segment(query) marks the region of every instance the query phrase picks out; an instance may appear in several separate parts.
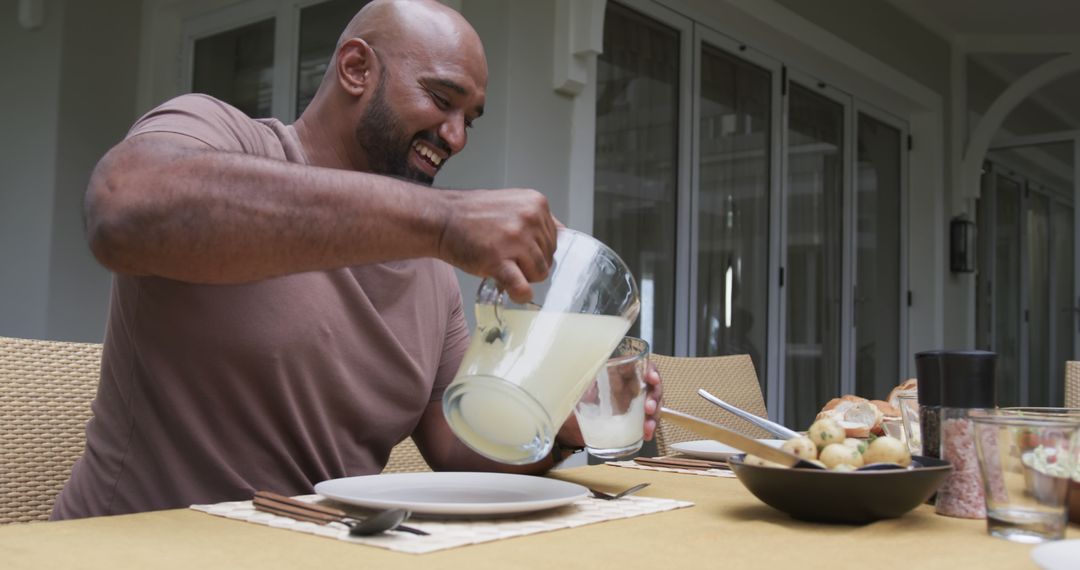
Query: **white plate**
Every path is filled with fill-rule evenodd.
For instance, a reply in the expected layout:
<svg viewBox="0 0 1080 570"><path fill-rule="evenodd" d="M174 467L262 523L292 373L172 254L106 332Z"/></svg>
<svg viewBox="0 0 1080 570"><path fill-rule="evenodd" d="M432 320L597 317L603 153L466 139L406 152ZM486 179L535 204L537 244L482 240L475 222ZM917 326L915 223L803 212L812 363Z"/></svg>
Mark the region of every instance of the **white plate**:
<svg viewBox="0 0 1080 570"><path fill-rule="evenodd" d="M1080 559L1080 540L1072 539L1044 543L1032 549L1031 556L1037 565L1044 570L1075 570Z"/></svg>
<svg viewBox="0 0 1080 570"><path fill-rule="evenodd" d="M730 456L739 454L744 452L719 442L711 440L698 440L670 444L670 447L678 452L698 458L719 461L726 461ZM785 440L773 439L758 439L757 441L779 449Z"/></svg>
<svg viewBox="0 0 1080 570"><path fill-rule="evenodd" d="M589 495L589 491L583 486L553 479L523 475L476 472L421 472L417 473L397 473L341 478L317 483L314 489L319 495L348 504L377 509L402 508L421 514L454 515L482 515L524 513L562 506L576 501Z"/></svg>

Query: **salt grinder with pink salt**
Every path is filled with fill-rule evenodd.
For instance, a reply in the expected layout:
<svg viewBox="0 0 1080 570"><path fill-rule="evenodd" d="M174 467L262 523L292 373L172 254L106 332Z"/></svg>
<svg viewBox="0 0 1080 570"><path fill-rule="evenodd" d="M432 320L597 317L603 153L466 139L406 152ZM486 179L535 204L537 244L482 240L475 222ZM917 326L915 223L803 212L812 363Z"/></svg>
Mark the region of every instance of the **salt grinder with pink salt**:
<svg viewBox="0 0 1080 570"><path fill-rule="evenodd" d="M996 404L995 381L996 353L983 351L950 351L942 354L943 360L941 390L941 431L940 440L941 458L950 461L954 470L938 490L935 507L938 514L966 518L986 518L984 493L976 447L974 426L970 416L994 408Z"/></svg>

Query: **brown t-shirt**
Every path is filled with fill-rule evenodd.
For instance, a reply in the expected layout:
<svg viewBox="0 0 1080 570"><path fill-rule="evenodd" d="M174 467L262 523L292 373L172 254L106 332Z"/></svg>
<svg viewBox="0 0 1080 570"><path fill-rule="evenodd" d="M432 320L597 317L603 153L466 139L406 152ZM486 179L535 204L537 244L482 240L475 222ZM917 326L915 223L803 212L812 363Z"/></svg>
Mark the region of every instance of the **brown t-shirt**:
<svg viewBox="0 0 1080 570"><path fill-rule="evenodd" d="M162 278L115 275L99 387L87 433L87 445L53 511L54 520L179 507L191 504L248 499L256 489L288 494L311 493L314 483L331 478L380 472L393 446L411 434L428 403L439 400L456 371L468 341L459 287L452 268L437 259L419 259L290 275L243 285L198 285ZM140 119L127 136L151 132L182 133L220 149L306 164L305 156L294 129L275 120L251 120L235 108L207 96L185 95L168 102Z"/></svg>

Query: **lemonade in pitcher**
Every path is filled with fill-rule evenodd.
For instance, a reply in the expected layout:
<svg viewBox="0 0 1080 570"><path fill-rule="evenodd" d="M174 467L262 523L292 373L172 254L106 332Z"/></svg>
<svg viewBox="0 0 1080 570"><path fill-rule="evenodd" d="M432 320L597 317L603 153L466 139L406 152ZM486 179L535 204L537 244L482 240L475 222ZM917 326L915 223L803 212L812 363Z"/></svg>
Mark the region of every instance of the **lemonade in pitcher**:
<svg viewBox="0 0 1080 570"><path fill-rule="evenodd" d="M616 254L589 235L560 228L555 263L548 279L534 290L534 303L522 305L511 304L492 282L484 281L476 304L476 330L456 376L444 395L444 413L455 434L478 453L504 463L521 464L539 461L549 453L556 433L638 314L638 290L630 272Z"/></svg>

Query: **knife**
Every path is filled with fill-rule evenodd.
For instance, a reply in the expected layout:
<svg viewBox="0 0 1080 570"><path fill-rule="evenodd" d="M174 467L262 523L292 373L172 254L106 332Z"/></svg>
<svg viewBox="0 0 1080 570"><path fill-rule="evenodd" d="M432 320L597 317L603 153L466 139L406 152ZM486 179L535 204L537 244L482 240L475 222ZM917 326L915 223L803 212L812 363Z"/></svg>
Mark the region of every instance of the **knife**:
<svg viewBox="0 0 1080 570"><path fill-rule="evenodd" d="M745 452L776 463L786 467L792 467L816 469L823 469L822 467L803 459L798 456L762 443L709 421L665 407L662 410L662 419L684 428L705 437L731 446Z"/></svg>

